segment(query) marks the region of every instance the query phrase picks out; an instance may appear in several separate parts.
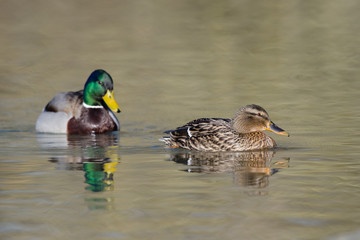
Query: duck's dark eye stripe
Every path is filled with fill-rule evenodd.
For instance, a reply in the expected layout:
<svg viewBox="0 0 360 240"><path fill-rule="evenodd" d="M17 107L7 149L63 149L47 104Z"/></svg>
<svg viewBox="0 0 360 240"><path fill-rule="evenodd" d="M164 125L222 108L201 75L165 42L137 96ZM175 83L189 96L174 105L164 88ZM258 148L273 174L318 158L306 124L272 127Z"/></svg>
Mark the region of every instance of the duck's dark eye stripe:
<svg viewBox="0 0 360 240"><path fill-rule="evenodd" d="M251 115L256 116L258 114L251 112L246 112L246 113Z"/></svg>
<svg viewBox="0 0 360 240"><path fill-rule="evenodd" d="M266 120L268 119L268 118L260 113L249 112L245 112L248 114L253 116L257 116L262 118Z"/></svg>

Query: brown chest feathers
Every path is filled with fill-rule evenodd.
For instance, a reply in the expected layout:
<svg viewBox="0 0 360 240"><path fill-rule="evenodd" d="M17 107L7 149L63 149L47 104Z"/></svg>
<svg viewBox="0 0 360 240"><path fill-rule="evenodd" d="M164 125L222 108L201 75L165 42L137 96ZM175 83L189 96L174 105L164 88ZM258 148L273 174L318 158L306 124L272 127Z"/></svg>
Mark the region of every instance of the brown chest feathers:
<svg viewBox="0 0 360 240"><path fill-rule="evenodd" d="M109 114L108 110L101 108L85 108L83 107L81 111L80 116L77 118L74 117L69 120L67 128L68 128L68 133L73 134L81 134L102 133L112 131L117 131L117 126L112 119Z"/></svg>

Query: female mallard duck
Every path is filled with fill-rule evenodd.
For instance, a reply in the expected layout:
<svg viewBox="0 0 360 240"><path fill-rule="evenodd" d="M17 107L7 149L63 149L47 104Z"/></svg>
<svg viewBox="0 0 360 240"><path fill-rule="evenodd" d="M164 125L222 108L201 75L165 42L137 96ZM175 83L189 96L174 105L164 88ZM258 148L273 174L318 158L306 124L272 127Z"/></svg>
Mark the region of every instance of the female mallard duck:
<svg viewBox="0 0 360 240"><path fill-rule="evenodd" d="M39 132L59 133L80 134L102 133L112 131L116 131L120 129L119 122L115 115L112 111L120 112L119 107L114 98L113 93L113 81L110 75L105 70L95 70L89 77L85 84L84 89L76 92L65 92L57 94L45 107L43 111L38 118L36 124L36 131Z"/></svg>
<svg viewBox="0 0 360 240"><path fill-rule="evenodd" d="M166 144L173 148L179 147L191 150L204 151L244 151L268 148L272 148L276 146L275 141L261 131L268 130L281 135L289 136L289 134L277 126L270 120L267 112L261 107L252 103L251 105L247 105L238 110L233 119L215 118L201 118L190 122L174 130L166 131L170 136L160 139Z"/></svg>

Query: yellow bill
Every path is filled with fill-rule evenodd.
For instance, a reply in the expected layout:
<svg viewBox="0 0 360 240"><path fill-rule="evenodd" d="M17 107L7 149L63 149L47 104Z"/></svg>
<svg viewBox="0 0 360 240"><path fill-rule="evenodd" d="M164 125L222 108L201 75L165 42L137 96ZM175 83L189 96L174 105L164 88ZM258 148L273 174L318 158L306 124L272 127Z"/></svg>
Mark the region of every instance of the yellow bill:
<svg viewBox="0 0 360 240"><path fill-rule="evenodd" d="M114 96L113 95L113 91L107 90L106 94L103 97L103 99L107 106L113 111L118 113L122 111L120 109L119 106L115 100Z"/></svg>

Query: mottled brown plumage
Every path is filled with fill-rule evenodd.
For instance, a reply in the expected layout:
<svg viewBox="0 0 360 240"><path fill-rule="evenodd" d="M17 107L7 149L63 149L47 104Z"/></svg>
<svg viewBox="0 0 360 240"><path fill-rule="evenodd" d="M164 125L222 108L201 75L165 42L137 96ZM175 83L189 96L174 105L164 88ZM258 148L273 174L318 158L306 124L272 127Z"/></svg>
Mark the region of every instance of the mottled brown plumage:
<svg viewBox="0 0 360 240"><path fill-rule="evenodd" d="M179 147L191 150L204 151L243 151L259 149L272 148L276 146L275 140L263 133L264 130L269 130L281 135L288 135L285 131L278 127L272 122L271 122L267 113L262 107L253 104L242 107L235 115L233 119L217 118L201 118L190 122L173 130L167 131L170 137L165 137L161 140L171 147Z"/></svg>

